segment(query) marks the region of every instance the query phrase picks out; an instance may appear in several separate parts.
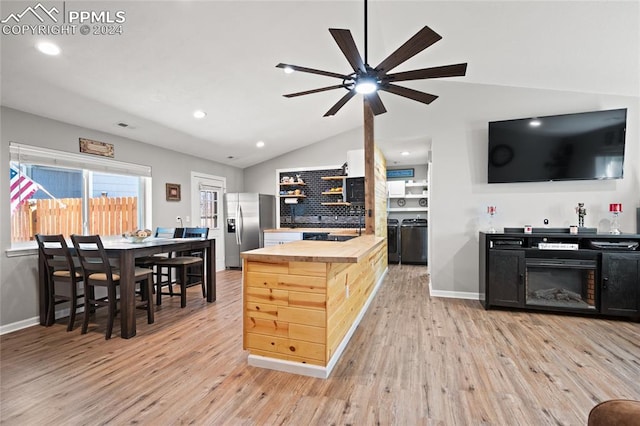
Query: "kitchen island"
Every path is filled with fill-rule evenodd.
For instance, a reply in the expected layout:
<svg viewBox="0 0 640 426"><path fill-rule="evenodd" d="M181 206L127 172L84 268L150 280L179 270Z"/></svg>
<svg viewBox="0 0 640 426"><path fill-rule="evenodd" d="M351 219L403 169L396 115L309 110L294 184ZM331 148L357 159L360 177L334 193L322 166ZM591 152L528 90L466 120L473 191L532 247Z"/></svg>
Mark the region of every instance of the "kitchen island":
<svg viewBox="0 0 640 426"><path fill-rule="evenodd" d="M346 241L299 241L243 252L243 347L250 352L248 359L249 365L323 378L328 377L373 298L387 271L387 248L385 239L371 235L365 235Z"/></svg>

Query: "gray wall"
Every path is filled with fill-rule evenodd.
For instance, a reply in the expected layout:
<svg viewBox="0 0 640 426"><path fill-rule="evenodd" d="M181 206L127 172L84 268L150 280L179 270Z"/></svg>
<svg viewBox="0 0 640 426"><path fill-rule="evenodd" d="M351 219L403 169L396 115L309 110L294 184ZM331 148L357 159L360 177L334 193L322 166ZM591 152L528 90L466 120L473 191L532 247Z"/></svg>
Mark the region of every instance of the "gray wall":
<svg viewBox="0 0 640 426"><path fill-rule="evenodd" d="M621 219L623 232L637 233L632 213L640 204L640 148L638 131L640 102L637 96L614 96L599 94L458 83L430 82L430 89L436 93L448 92L431 105L427 113L408 108L404 110L401 127L390 116L377 121L376 134L388 139L393 135L403 137L428 134L432 140L432 152L430 196L430 271L433 294L446 296L471 297L478 292L478 231L487 228L486 205L496 205L498 212L494 222L497 227L530 225L541 226L546 217L554 227L567 227L578 222L574 207L583 201L588 211L585 224L608 232L609 222L608 203L621 202L626 212ZM625 177L620 180L498 184L487 185L487 135L488 121L616 108L628 108L628 120L624 169Z"/></svg>
<svg viewBox="0 0 640 426"><path fill-rule="evenodd" d="M585 224L607 233L609 226L608 203L622 203L625 211L621 218L622 232L636 233L635 209L640 206L640 146L638 133L640 106L638 96L618 96L550 90L433 81L428 83L433 93L448 93L426 108L418 104L397 104L393 109L387 105L389 97L382 97L389 112L376 117L375 136L383 141L419 137L432 140L432 154L429 208L430 268L432 295L457 297L478 297L478 232L487 228L486 206L495 205L499 211L493 222L497 228L525 225L542 226L545 218L550 219L550 226L565 227L578 222L574 207L583 201L588 211ZM500 184L487 185L487 134L489 121L617 108L629 108L624 169L625 177L621 180ZM274 193L274 174L276 168L315 166L340 163L347 150L361 148L363 143L362 129L358 129L293 152L285 156L245 169L246 190Z"/></svg>
<svg viewBox="0 0 640 426"><path fill-rule="evenodd" d="M231 192L243 190L243 173L241 169L209 161L124 138L56 121L8 108L2 107L0 111L0 197L3 201L0 211L0 243L3 251L0 263L0 327L23 321L28 322L38 315L37 268L37 259L35 255L12 257L7 257L5 251L11 247L10 232L9 192L9 142L15 142L75 153L79 150L78 138L82 137L115 144L115 160L148 165L152 167L152 222L149 227L163 226L175 227L175 216L191 216L190 182L192 171L226 177L227 190ZM165 186L167 182L181 184L181 202L166 202L165 197ZM176 147L180 146L180 141L176 140ZM132 139L136 131L132 130Z"/></svg>

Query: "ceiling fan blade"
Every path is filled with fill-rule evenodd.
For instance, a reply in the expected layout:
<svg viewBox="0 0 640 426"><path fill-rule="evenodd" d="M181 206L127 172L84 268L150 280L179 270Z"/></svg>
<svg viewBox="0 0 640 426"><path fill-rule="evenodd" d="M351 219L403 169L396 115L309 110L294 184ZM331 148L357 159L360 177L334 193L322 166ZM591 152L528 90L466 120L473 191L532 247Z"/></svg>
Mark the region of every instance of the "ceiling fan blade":
<svg viewBox="0 0 640 426"><path fill-rule="evenodd" d="M349 87L343 84L331 86L300 92L288 94L283 95L283 96L288 98L300 96L310 94L326 91L341 88L345 88Z"/></svg>
<svg viewBox="0 0 640 426"><path fill-rule="evenodd" d="M386 108L385 108L379 95L376 91L372 93L365 96L372 110L374 115L379 115L387 112Z"/></svg>
<svg viewBox="0 0 640 426"><path fill-rule="evenodd" d="M442 37L427 26L425 26L417 33L380 63L376 68L384 74L417 54L441 39Z"/></svg>
<svg viewBox="0 0 640 426"><path fill-rule="evenodd" d="M284 68L288 67L296 71L304 72L309 73L332 77L343 79L349 78L347 75L341 74L325 71L304 67L288 64L280 63L275 67L280 68Z"/></svg>
<svg viewBox="0 0 640 426"><path fill-rule="evenodd" d="M382 90L423 103L429 104L439 97L438 96L415 90L404 87L391 84L388 84L383 86L378 90Z"/></svg>
<svg viewBox="0 0 640 426"><path fill-rule="evenodd" d="M355 89L352 89L344 96L329 110L323 115L326 117L335 115L338 111L340 109L356 94Z"/></svg>
<svg viewBox="0 0 640 426"><path fill-rule="evenodd" d="M402 72L391 74L387 74L385 78L393 82L413 80L424 79L448 77L464 76L466 74L467 62L458 64L434 67Z"/></svg>
<svg viewBox="0 0 640 426"><path fill-rule="evenodd" d="M356 46L350 30L342 29L328 29L336 42L355 72L361 71L365 73L366 69L363 60Z"/></svg>

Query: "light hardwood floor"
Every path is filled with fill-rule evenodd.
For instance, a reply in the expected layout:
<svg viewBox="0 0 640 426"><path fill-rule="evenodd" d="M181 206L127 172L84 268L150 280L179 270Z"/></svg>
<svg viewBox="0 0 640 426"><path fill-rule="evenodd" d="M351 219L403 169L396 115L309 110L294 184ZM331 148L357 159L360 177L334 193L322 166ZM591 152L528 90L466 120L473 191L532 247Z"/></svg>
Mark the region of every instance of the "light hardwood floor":
<svg viewBox="0 0 640 426"><path fill-rule="evenodd" d="M640 399L640 323L505 311L485 311L477 301L430 298L426 268L392 265L381 289L329 379L316 379L249 367L242 347L241 274L235 270L218 273L218 302L205 304L197 287L191 288L186 309L179 309L179 297L165 298L153 325L147 325L142 311L138 319L138 336L129 340L120 339L117 321L111 341L104 340L104 317L91 324L88 335L80 335L79 323L74 331L67 333L63 319L50 328L36 326L1 337L1 368L0 423L8 425L144 424L321 425L585 425L589 410L598 402L613 398Z"/></svg>

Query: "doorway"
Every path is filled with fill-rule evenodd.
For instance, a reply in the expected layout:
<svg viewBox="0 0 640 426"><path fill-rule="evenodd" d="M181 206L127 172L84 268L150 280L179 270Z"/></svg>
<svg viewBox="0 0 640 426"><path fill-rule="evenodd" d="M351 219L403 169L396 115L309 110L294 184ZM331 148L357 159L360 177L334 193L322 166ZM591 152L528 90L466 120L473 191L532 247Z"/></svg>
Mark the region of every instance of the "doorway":
<svg viewBox="0 0 640 426"><path fill-rule="evenodd" d="M209 232L208 237L216 239L216 271L221 271L225 269L225 257L224 236L222 224L224 223L224 207L223 200L226 187L226 178L194 172L191 172L191 196L192 204L191 208L193 221L191 226L209 227Z"/></svg>

